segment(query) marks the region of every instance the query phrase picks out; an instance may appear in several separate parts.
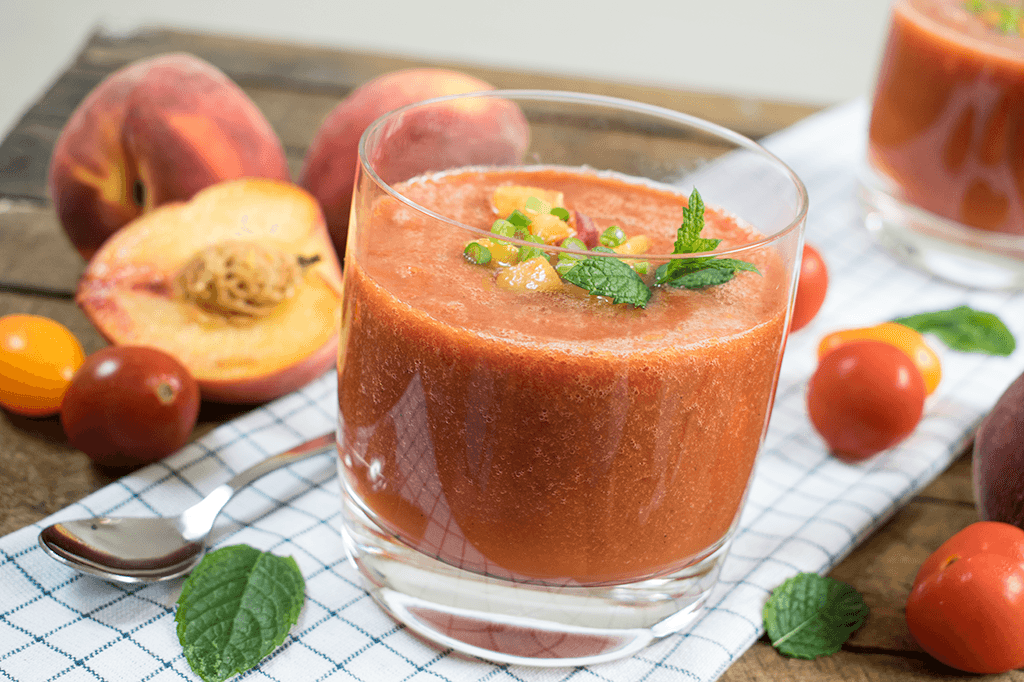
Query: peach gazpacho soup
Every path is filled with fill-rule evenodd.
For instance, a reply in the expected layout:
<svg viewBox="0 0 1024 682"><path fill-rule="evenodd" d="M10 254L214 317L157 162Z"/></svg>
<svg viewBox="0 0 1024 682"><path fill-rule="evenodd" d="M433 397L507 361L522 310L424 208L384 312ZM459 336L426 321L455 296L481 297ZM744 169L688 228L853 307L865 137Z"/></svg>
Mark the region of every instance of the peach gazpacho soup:
<svg viewBox="0 0 1024 682"><path fill-rule="evenodd" d="M359 247L373 257L347 261L339 373L340 447L345 485L371 519L412 547L460 569L504 578L566 584L597 584L637 580L674 572L718 549L736 519L767 421L784 337L789 282L782 259L768 247L744 251L745 267L719 286L649 286L656 272L653 254L671 254L688 198L675 192L593 172L542 168L501 171L466 170L416 178L395 188L417 207L387 196L366 212L373 241ZM644 250L652 263L626 258L595 259L631 263L650 298L642 304L619 303L570 283L566 270L587 254L540 255L545 245L583 237L593 245L594 226L608 249L628 257ZM758 242L764 236L725 212L708 207L701 237L721 240L719 250ZM525 217L537 246L511 247L490 229ZM420 207L463 225L481 228L477 233L429 217Z"/></svg>

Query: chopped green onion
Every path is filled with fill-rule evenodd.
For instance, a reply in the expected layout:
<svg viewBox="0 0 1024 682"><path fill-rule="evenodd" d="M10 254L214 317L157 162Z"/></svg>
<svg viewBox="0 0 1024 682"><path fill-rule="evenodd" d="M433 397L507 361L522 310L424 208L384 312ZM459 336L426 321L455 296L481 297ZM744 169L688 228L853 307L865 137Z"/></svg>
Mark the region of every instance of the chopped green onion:
<svg viewBox="0 0 1024 682"><path fill-rule="evenodd" d="M516 209L508 216L507 220L515 226L518 227L527 227L533 222L530 218Z"/></svg>
<svg viewBox="0 0 1024 682"><path fill-rule="evenodd" d="M593 250L594 252L615 254L614 249L603 246L596 246Z"/></svg>
<svg viewBox="0 0 1024 682"><path fill-rule="evenodd" d="M627 237L624 231L619 227L613 225L606 229L599 238L600 244L607 247L615 247L627 242Z"/></svg>
<svg viewBox="0 0 1024 682"><path fill-rule="evenodd" d="M637 274L641 275L645 275L649 274L650 270L650 263L647 261L626 261L633 269Z"/></svg>
<svg viewBox="0 0 1024 682"><path fill-rule="evenodd" d="M467 244L464 250L464 257L470 262L474 264L481 265L489 263L492 257L489 249L478 242L473 241Z"/></svg>
<svg viewBox="0 0 1024 682"><path fill-rule="evenodd" d="M568 248L577 250L586 251L587 247L583 241L575 237L568 237L559 245L564 248Z"/></svg>
<svg viewBox="0 0 1024 682"><path fill-rule="evenodd" d="M522 246L519 250L519 258L520 262L524 262L532 258L541 257L548 259L547 255L542 249L531 246ZM522 239L529 242L541 244L545 242L540 238L532 235L528 235Z"/></svg>
<svg viewBox="0 0 1024 682"><path fill-rule="evenodd" d="M490 229L491 232L504 237L512 237L515 235L516 229L512 223L503 219L499 219L494 221Z"/></svg>
<svg viewBox="0 0 1024 682"><path fill-rule="evenodd" d="M550 209L550 214L557 216L560 219L565 222L569 222L570 216L568 210L562 207L557 207L557 206Z"/></svg>
<svg viewBox="0 0 1024 682"><path fill-rule="evenodd" d="M552 207L550 203L536 197L532 196L527 198L525 205L526 209L536 214L545 214L550 213Z"/></svg>

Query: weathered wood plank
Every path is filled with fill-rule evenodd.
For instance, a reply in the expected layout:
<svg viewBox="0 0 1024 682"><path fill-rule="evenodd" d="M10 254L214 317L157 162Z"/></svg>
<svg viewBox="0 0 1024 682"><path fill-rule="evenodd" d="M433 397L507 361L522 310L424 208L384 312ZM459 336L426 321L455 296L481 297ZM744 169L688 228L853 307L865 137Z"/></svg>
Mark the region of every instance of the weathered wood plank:
<svg viewBox="0 0 1024 682"><path fill-rule="evenodd" d="M71 296L75 290L85 264L83 259L71 245L52 210L21 202L7 202L0 204L0 271L3 275L0 285L34 287Z"/></svg>
<svg viewBox="0 0 1024 682"><path fill-rule="evenodd" d="M137 59L167 51L180 50L191 52L217 65L243 86L250 84L269 85L295 90L319 91L341 97L359 84L384 72L424 65L452 68L472 74L502 88L537 88L591 92L651 103L702 116L749 135L760 136L781 129L814 112L818 107L774 101L770 107L761 106L758 100L708 92L687 92L637 83L625 83L578 77L499 69L465 63L407 58L379 53L350 51L279 41L262 40L256 43L250 39L226 35L185 33L166 29L157 29L125 37L110 37L96 33L82 52L79 64L112 69Z"/></svg>
<svg viewBox="0 0 1024 682"><path fill-rule="evenodd" d="M982 679L976 675L960 672L944 666L925 654L909 655L891 654L887 652L866 650L843 650L832 656L809 661L785 658L779 654L766 642L758 642L731 666L719 680L723 682L828 682L888 682L892 680L903 682L923 682L940 680L948 682ZM985 682L1024 682L1024 671L1013 671L984 677Z"/></svg>
<svg viewBox="0 0 1024 682"><path fill-rule="evenodd" d="M860 545L830 573L832 577L848 583L862 593L871 611L866 624L851 637L849 644L856 647L918 653L919 648L907 629L904 612L904 607L919 567L931 553L948 538L979 518L973 507L942 501L916 498Z"/></svg>

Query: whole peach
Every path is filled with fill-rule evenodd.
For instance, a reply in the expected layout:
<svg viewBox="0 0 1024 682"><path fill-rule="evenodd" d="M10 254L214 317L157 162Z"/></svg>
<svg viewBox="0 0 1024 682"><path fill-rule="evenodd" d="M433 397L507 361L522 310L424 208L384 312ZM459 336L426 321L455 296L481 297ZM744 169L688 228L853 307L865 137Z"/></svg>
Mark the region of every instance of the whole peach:
<svg viewBox="0 0 1024 682"><path fill-rule="evenodd" d="M266 177L288 181L290 175L282 144L267 120L242 89L217 68L193 55L175 52L135 62L111 74L91 91L71 115L54 147L49 174L50 191L58 217L74 247L88 260L108 237L132 219L164 203L187 200L201 189L224 180L245 177Z"/></svg>
<svg viewBox="0 0 1024 682"><path fill-rule="evenodd" d="M335 248L341 258L344 254L355 173L359 140L366 127L383 114L400 107L437 97L494 89L489 83L456 71L428 68L418 68L387 73L365 83L354 90L333 109L323 122L306 154L299 182L320 201ZM434 130L446 133L449 139L457 138L467 131L494 124L508 128L499 133L512 140L513 155L521 155L525 149L528 136L525 121L517 109L511 121L496 120L492 109L485 108L449 109L449 115L438 120ZM406 176L426 169L421 162L437 151L438 145L425 136L419 139L417 148L410 150ZM515 159L495 158L493 162L507 162Z"/></svg>

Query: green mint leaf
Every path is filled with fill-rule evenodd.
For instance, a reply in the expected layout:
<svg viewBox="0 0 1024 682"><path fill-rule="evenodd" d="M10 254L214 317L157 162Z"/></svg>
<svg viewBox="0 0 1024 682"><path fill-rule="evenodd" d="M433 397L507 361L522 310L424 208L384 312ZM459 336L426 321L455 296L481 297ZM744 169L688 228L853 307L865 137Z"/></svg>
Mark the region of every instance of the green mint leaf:
<svg viewBox="0 0 1024 682"><path fill-rule="evenodd" d="M657 284L665 284L679 288L697 289L720 284L730 281L738 271L752 271L761 274L753 264L741 260L728 258L714 258L708 257L691 259L687 261L685 267L677 268L672 275L668 275L668 264L664 264L658 268L655 275Z"/></svg>
<svg viewBox="0 0 1024 682"><path fill-rule="evenodd" d="M208 553L184 582L175 615L178 638L190 667L204 682L219 682L252 668L281 644L296 621L304 601L304 580L294 559L266 553L245 545L233 545Z"/></svg>
<svg viewBox="0 0 1024 682"><path fill-rule="evenodd" d="M773 591L763 610L765 629L773 645L784 655L798 658L809 659L836 653L853 632L863 624L869 611L861 595L853 588L845 583L811 573L800 573L784 582Z"/></svg>
<svg viewBox="0 0 1024 682"><path fill-rule="evenodd" d="M580 261L563 274L565 280L587 290L592 294L611 297L614 303L628 303L638 307L645 308L651 296L651 291L636 272L619 258L590 257Z"/></svg>
<svg viewBox="0 0 1024 682"><path fill-rule="evenodd" d="M655 275L655 284L665 284L676 287L694 289L717 285L730 281L738 271L752 271L760 273L754 265L737 259L708 257L672 260L658 268ZM699 253L713 251L720 243L721 239L706 239L699 236L704 226L705 206L699 193L695 187L688 200L688 206L683 209L683 221L678 231L673 253L678 254Z"/></svg>
<svg viewBox="0 0 1024 682"><path fill-rule="evenodd" d="M959 306L953 309L919 314L898 318L892 321L912 328L923 334L932 333L952 349L965 352L975 352L1003 356L1010 355L1015 349L1015 339L1004 323L994 314L973 309L968 306Z"/></svg>

